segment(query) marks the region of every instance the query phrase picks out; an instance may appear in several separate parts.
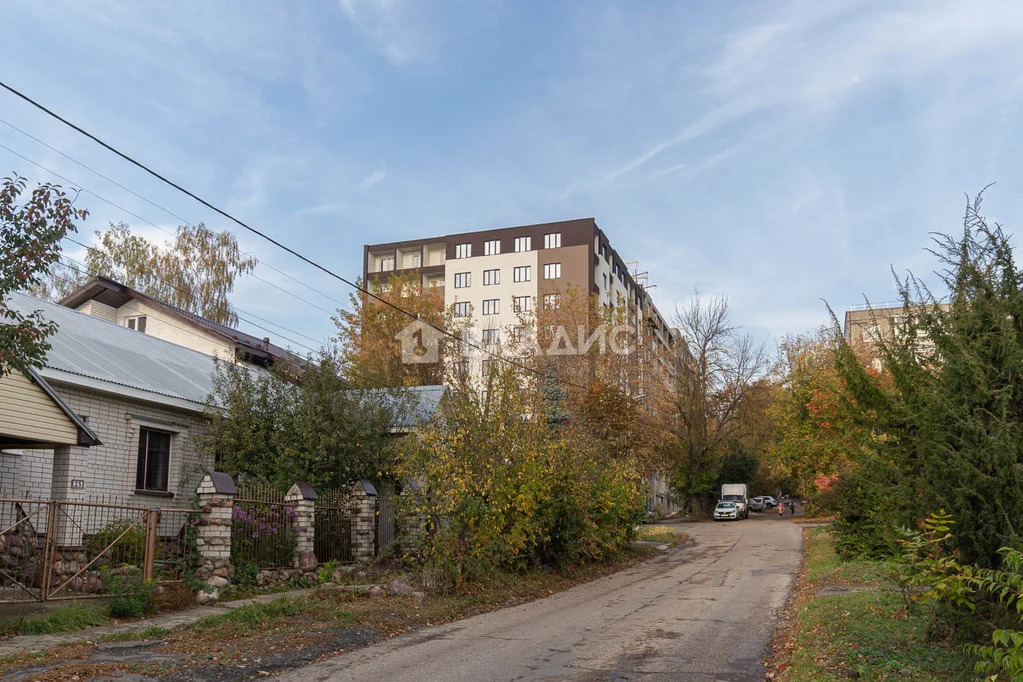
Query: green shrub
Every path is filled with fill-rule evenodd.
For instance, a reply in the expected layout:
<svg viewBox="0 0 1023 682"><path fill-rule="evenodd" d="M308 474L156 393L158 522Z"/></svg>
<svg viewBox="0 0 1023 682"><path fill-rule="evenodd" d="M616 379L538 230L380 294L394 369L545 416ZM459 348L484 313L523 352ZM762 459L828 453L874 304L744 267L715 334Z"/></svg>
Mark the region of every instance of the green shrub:
<svg viewBox="0 0 1023 682"><path fill-rule="evenodd" d="M144 558L146 539L146 529L144 524L133 519L123 518L114 520L108 523L100 530L86 539L86 553L90 561L102 553L102 557L95 565L105 566L134 565L140 565Z"/></svg>
<svg viewBox="0 0 1023 682"><path fill-rule="evenodd" d="M109 596L111 615L115 617L126 618L134 618L143 616L152 609L152 595L156 586L155 582L144 580L141 569L126 567L121 569L104 569L101 573L101 578Z"/></svg>

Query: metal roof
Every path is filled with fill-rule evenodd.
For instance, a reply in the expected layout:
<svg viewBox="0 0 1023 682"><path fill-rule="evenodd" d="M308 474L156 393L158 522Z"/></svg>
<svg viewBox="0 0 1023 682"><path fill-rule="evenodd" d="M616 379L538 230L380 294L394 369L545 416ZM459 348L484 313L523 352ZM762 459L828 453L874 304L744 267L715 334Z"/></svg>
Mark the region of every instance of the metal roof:
<svg viewBox="0 0 1023 682"><path fill-rule="evenodd" d="M396 389L371 389L365 390L366 395L394 408L395 420L392 424L392 429L396 431L409 431L415 427L423 425L432 419L436 414L446 390L443 385L431 385L427 386L407 387Z"/></svg>
<svg viewBox="0 0 1023 682"><path fill-rule="evenodd" d="M193 410L200 410L213 389L214 359L210 356L47 301L37 299L21 293L10 293L6 305L25 314L39 309L44 319L57 323L58 331L47 339L51 346L44 368L40 372L45 378Z"/></svg>

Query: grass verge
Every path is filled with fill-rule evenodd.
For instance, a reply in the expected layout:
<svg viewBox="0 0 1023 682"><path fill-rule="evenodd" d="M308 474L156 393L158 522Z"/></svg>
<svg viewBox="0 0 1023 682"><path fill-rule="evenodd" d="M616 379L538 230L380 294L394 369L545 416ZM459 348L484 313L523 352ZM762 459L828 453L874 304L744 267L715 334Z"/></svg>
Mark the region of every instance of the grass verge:
<svg viewBox="0 0 1023 682"><path fill-rule="evenodd" d="M891 583L891 571L882 561L844 561L835 553L832 532L826 528L804 529L804 566L790 611L791 623L777 635L768 669L772 679L784 682L816 682L854 678L865 680L972 680L970 661L957 648L934 641L927 635L932 613L927 605L917 605L907 610L905 601Z"/></svg>
<svg viewBox="0 0 1023 682"><path fill-rule="evenodd" d="M94 626L103 625L109 622L108 609L99 604L88 602L69 602L47 613L34 616L10 617L0 620L0 637L62 633L75 631Z"/></svg>
<svg viewBox="0 0 1023 682"><path fill-rule="evenodd" d="M681 531L677 526L661 525L653 524L655 525L641 525L638 530L636 539L639 541L656 542L671 544L676 544L687 539L686 534Z"/></svg>

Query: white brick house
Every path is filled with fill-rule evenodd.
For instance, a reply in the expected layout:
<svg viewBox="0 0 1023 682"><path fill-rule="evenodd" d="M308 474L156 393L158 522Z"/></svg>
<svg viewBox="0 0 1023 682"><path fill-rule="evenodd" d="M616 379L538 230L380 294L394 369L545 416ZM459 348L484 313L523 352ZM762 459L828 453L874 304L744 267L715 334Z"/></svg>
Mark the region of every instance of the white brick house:
<svg viewBox="0 0 1023 682"><path fill-rule="evenodd" d="M203 473L213 462L197 454L193 442L204 426L203 406L212 389L214 357L100 318L21 294L11 294L5 304L22 311L41 310L45 318L58 324L58 332L48 339L52 347L44 367L37 371L69 410L86 425L100 443L87 446L66 444L49 449L0 449L0 492L6 495L62 499L86 499L99 494L135 507L187 506ZM0 433L4 433L3 412L0 408Z"/></svg>

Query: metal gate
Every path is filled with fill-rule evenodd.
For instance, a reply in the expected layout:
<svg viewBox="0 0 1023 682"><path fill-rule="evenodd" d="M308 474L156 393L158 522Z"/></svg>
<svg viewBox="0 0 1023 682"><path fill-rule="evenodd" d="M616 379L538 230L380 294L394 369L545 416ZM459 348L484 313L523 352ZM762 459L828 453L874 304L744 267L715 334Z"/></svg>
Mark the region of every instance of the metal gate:
<svg viewBox="0 0 1023 682"><path fill-rule="evenodd" d="M396 526L395 503L393 492L382 490L376 500L376 516L375 553L380 556L381 551L387 552L391 551L395 536Z"/></svg>
<svg viewBox="0 0 1023 682"><path fill-rule="evenodd" d="M0 603L72 599L105 596L109 582L115 579L127 590L143 581L173 582L183 579L188 563L195 555L195 533L201 511L185 509L155 509L105 502L0 498Z"/></svg>
<svg viewBox="0 0 1023 682"><path fill-rule="evenodd" d="M332 561L336 563L352 563L354 560L352 538L354 512L349 490L339 489L319 493L315 508L314 551L318 561L322 563Z"/></svg>

